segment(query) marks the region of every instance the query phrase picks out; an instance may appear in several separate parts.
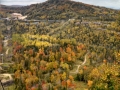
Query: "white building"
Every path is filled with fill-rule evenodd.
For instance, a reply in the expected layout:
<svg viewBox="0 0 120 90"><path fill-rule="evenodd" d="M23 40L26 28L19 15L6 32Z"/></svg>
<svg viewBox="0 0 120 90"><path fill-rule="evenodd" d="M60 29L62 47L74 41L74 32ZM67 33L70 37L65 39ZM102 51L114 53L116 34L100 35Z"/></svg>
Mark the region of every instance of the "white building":
<svg viewBox="0 0 120 90"><path fill-rule="evenodd" d="M18 17L18 19L23 20L27 18L27 16L20 16L22 17Z"/></svg>
<svg viewBox="0 0 120 90"><path fill-rule="evenodd" d="M22 20L28 17L26 16L22 16L22 14L18 13L12 13L11 16L11 18L15 19L19 19Z"/></svg>

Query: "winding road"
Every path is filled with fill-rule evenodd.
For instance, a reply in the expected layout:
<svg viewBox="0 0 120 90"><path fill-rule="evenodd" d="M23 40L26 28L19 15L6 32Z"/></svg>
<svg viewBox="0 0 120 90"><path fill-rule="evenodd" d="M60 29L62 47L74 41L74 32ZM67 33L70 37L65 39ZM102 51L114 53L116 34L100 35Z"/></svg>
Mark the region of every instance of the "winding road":
<svg viewBox="0 0 120 90"><path fill-rule="evenodd" d="M9 48L7 48L6 52L6 56L7 54L8 56Z"/></svg>
<svg viewBox="0 0 120 90"><path fill-rule="evenodd" d="M76 65L74 65L78 67L77 68L75 72L71 72L69 73L74 73L75 74L79 72L79 68L85 64L87 60L87 56L88 52L85 56L84 61L83 60L82 64Z"/></svg>

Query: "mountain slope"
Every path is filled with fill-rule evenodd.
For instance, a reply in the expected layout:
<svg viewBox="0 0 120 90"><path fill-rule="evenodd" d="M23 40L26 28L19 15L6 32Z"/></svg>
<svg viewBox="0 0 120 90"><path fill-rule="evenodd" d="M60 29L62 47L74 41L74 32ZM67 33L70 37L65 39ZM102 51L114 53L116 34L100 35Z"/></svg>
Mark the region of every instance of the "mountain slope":
<svg viewBox="0 0 120 90"><path fill-rule="evenodd" d="M27 7L25 8L27 8L24 13L27 14L29 19L67 19L74 18L89 17L95 17L104 19L108 19L110 20L114 18L115 14L119 13L118 12L117 10L114 10L102 7L95 6L87 4L84 4L80 2L76 2L68 0L49 0L43 3L31 5Z"/></svg>
<svg viewBox="0 0 120 90"><path fill-rule="evenodd" d="M6 12L7 13L18 12L28 16L28 19L51 19L49 20L56 19L58 20L65 19L63 20L67 19L76 18L80 19L82 17L88 17L90 20L92 16L93 18L99 20L97 19L102 20L114 20L117 14L118 14L118 10L115 10L102 7L96 6L91 5L82 3L81 2L77 2L69 0L49 0L43 3L35 4L33 4L29 6L20 7L16 7L2 6L1 10Z"/></svg>
<svg viewBox="0 0 120 90"><path fill-rule="evenodd" d="M12 6L0 5L1 6L0 9L0 17L5 18L6 18L9 13L18 12L18 13L22 13L23 15L22 11L23 12L22 8L23 9L22 5L21 7L19 6Z"/></svg>

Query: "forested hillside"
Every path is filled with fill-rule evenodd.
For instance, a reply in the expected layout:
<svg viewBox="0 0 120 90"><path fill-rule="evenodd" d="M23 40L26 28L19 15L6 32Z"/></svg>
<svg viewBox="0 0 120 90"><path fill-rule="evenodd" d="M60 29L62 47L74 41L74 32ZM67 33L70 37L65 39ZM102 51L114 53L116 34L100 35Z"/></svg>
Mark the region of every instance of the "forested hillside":
<svg viewBox="0 0 120 90"><path fill-rule="evenodd" d="M16 64L13 68L13 70L17 71L15 72L16 78L20 81L16 82L16 86L19 85L26 85L28 86L23 86L29 90L30 88L34 88L34 85L39 90L38 88L44 88L43 86L45 85L45 88L61 90L75 88L75 90L82 88L78 85L81 81L87 84L87 88L99 90L100 89L114 89L119 90L120 86L119 85L119 73L120 66L119 68L120 58L120 39L119 18L115 18L118 20L113 22L103 21L96 21L98 20L89 21L82 19L82 21L77 19L77 20L73 19L69 20L54 21L48 20L50 21L27 22L15 21L13 23L14 26L12 27L13 35L12 39L14 43L14 52L13 50L14 56L13 61L15 61L17 65ZM21 77L25 77L27 78L22 80L26 83L19 83L21 81L19 77L20 74L24 75ZM28 77L24 76L26 72L30 77ZM22 88L23 87L18 87L17 86L18 90ZM21 74L20 70L18 69L23 70ZM40 83L38 85L38 82L42 82ZM33 81L34 84L32 84ZM101 85L98 84L101 83ZM31 76L32 78L30 79Z"/></svg>
<svg viewBox="0 0 120 90"><path fill-rule="evenodd" d="M29 6L16 8L3 6L0 13L1 17L5 17L9 16L13 12L18 12L28 16L27 20L12 19L6 20L8 19L1 19L0 30L0 46L0 53L1 57L0 60L5 60L0 65L2 69L1 73L8 73L14 76L12 80L14 83L10 83L8 82L3 84L4 88L10 86L11 90L120 90L120 30L120 18L119 11L102 7L95 6L72 1L68 0L49 0L45 2L38 4L34 4ZM1 82L5 80L2 79Z"/></svg>
<svg viewBox="0 0 120 90"><path fill-rule="evenodd" d="M114 20L115 14L119 13L118 12L118 11L106 8L99 7L86 4L80 3L81 2L76 2L68 0L49 0L41 4L37 4L29 6L25 12L25 15L26 13L29 17L27 18L32 19L58 19L56 20L63 19L67 19L76 18L80 19L82 17L94 17L96 19L110 20Z"/></svg>
<svg viewBox="0 0 120 90"><path fill-rule="evenodd" d="M109 20L107 21L115 20L116 14L118 14L118 10L109 9L104 7L95 6L87 4L82 3L80 2L76 2L68 0L49 0L43 3L33 4L29 6L22 7L18 7L4 6L4 4L1 8L1 10L6 12L7 10L7 14L9 11L9 13L16 12L22 13L24 15L28 15L28 19L37 19L54 20L60 20L65 19L63 20L68 19L66 20L73 18L81 19L81 17L88 17L89 19L93 18L91 19L104 20Z"/></svg>

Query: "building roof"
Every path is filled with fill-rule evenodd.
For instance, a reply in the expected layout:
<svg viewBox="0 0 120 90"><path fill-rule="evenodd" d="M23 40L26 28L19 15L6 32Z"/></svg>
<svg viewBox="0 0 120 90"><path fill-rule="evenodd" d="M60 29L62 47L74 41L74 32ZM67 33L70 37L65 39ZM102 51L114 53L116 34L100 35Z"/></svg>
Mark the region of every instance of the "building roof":
<svg viewBox="0 0 120 90"><path fill-rule="evenodd" d="M22 14L18 13L12 13L12 15L22 16Z"/></svg>

